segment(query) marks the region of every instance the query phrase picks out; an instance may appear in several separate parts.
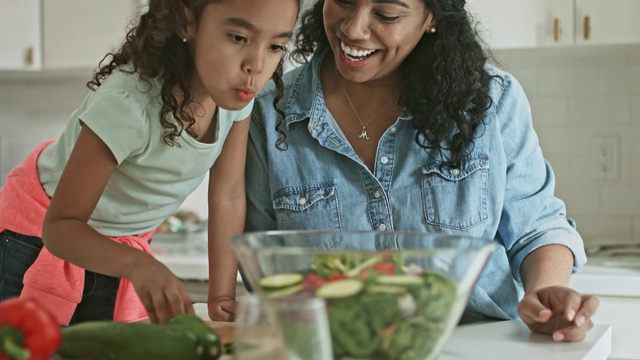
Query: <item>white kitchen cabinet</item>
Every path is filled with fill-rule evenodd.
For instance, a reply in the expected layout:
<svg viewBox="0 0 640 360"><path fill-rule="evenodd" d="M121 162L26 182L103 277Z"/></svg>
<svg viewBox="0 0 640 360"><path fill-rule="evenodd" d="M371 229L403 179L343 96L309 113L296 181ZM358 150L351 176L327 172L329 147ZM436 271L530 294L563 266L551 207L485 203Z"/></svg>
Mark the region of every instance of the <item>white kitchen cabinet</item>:
<svg viewBox="0 0 640 360"><path fill-rule="evenodd" d="M640 24L637 20L640 15L640 0L610 0L606 1L596 0L467 0L467 7L480 23L481 34L490 46L497 49L595 45L640 43Z"/></svg>
<svg viewBox="0 0 640 360"><path fill-rule="evenodd" d="M0 70L49 70L95 68L106 53L114 50L120 45L132 20L138 15L140 1L130 0L3 0L0 4L0 19L6 29L0 36Z"/></svg>
<svg viewBox="0 0 640 360"><path fill-rule="evenodd" d="M3 25L3 31L0 31L0 69L17 70L38 69L42 67L41 58L41 37L40 24L41 0L2 0L0 3L0 21Z"/></svg>
<svg viewBox="0 0 640 360"><path fill-rule="evenodd" d="M467 0L467 8L479 23L481 34L486 42L493 48L526 48L546 46L573 45L574 41L572 33L574 27L573 18L573 8L574 0Z"/></svg>
<svg viewBox="0 0 640 360"><path fill-rule="evenodd" d="M637 18L640 18L640 0L576 0L577 4L576 9L576 20L575 24L576 44L581 45L598 45L640 43L640 23Z"/></svg>

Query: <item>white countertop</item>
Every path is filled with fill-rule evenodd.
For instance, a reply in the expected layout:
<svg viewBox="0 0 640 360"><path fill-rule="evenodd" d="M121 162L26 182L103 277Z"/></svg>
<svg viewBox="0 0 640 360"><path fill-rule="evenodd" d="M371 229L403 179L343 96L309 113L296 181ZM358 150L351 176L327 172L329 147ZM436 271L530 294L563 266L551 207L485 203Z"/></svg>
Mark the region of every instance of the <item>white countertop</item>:
<svg viewBox="0 0 640 360"><path fill-rule="evenodd" d="M580 272L573 275L570 282L571 287L582 293L595 295L599 298L600 306L593 319L596 324L607 324L612 326L612 351L609 360L640 360L640 342L637 335L640 331L640 307L640 256L627 256L605 257L590 256L587 263Z"/></svg>
<svg viewBox="0 0 640 360"><path fill-rule="evenodd" d="M603 257L590 257L586 265L577 273L572 276L570 283L571 287L583 293L606 296L640 297L640 257L636 256L632 257L626 257L609 258Z"/></svg>
<svg viewBox="0 0 640 360"><path fill-rule="evenodd" d="M532 333L521 321L497 321L491 322L470 324L458 326L453 332L446 344L438 360L571 360L606 360L611 352L612 344L612 331L610 325L596 325L582 342L566 343L555 343L550 336ZM208 319L206 304L198 302L195 306L196 313L204 319Z"/></svg>
<svg viewBox="0 0 640 360"><path fill-rule="evenodd" d="M204 281L208 280L208 259L207 240L205 232L186 235L170 235L166 234L154 235L151 244L151 248L156 258L167 266L175 275L184 280L197 280Z"/></svg>
<svg viewBox="0 0 640 360"><path fill-rule="evenodd" d="M554 343L550 337L531 333L523 323L512 321L465 325L456 328L439 360L484 359L516 359L520 360L535 359L564 360L583 359L588 360L607 359L611 355L611 359L640 359L640 342L634 340L640 327L636 322L628 321L629 317L633 318L640 307L640 290L640 264L626 259L613 259L589 258L587 265L578 273L572 277L570 286L583 293L593 294L601 297L601 308L594 318L598 325L582 343ZM156 246L156 256L181 278L187 279L206 280L208 276L206 249L202 242L197 240L186 242L177 246ZM206 304L196 304L196 310L207 316Z"/></svg>
<svg viewBox="0 0 640 360"><path fill-rule="evenodd" d="M582 342L566 343L555 343L550 336L532 333L521 321L500 321L486 323L463 325L457 327L447 342L443 351L438 360L460 360L464 359L487 360L603 360L608 358L612 348L612 328L608 325L596 325Z"/></svg>

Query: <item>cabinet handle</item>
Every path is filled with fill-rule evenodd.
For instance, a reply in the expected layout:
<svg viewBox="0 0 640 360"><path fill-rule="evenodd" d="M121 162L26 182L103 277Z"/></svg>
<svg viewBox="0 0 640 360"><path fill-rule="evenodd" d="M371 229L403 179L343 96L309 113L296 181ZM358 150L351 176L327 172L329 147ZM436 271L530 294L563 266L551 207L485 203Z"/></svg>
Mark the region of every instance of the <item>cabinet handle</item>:
<svg viewBox="0 0 640 360"><path fill-rule="evenodd" d="M33 47L29 47L26 51L25 57L25 61L27 65L33 65L34 63L34 51Z"/></svg>
<svg viewBox="0 0 640 360"><path fill-rule="evenodd" d="M554 38L555 42L559 42L561 40L562 30L561 22L560 18L556 18L558 17L554 18Z"/></svg>
<svg viewBox="0 0 640 360"><path fill-rule="evenodd" d="M590 39L591 27L591 23L590 16L586 15L588 16L584 16L583 29L584 34L584 38L585 40L589 40Z"/></svg>

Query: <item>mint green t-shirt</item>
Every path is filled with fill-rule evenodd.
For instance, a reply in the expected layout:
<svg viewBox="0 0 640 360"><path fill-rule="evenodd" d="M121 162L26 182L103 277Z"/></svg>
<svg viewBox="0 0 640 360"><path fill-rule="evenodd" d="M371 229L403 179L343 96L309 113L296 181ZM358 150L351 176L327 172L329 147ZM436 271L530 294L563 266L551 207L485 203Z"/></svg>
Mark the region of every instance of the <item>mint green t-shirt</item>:
<svg viewBox="0 0 640 360"><path fill-rule="evenodd" d="M111 177L89 221L90 225L103 235L112 236L139 234L155 229L166 217L178 209L188 195L197 188L221 152L223 144L233 123L249 116L253 105L253 101L240 111L229 111L219 108L217 112L217 129L214 143L201 143L183 131L177 141L181 147L166 145L163 140L164 129L160 122L160 81L143 82L137 73L131 74L114 71L95 92L90 92L80 107L72 114L67 126L59 138L45 149L38 160L39 178L47 195L52 196L81 129L82 123L90 127L110 149L117 161L118 165Z"/></svg>

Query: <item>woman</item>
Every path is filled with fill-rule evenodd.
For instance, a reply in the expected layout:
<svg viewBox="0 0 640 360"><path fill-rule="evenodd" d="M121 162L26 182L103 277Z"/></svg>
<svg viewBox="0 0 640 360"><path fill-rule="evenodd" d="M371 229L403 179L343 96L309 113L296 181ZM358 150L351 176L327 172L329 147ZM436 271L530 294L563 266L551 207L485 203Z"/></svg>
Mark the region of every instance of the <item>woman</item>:
<svg viewBox="0 0 640 360"><path fill-rule="evenodd" d="M304 15L293 55L298 59L313 55L308 63L285 75L284 94L268 86L256 100L251 124L246 173L248 193L247 231L282 229L409 230L465 234L493 239L498 247L481 276L467 306L466 316L505 319L521 318L532 331L549 334L557 341L580 341L593 326L590 318L599 306L596 297L579 294L567 287L571 273L578 270L586 261L582 240L567 217L564 203L554 196L554 174L542 155L533 127L528 101L519 83L509 74L489 65L464 8L464 0L320 0ZM284 113L277 113L271 104L282 95L279 104Z"/></svg>

